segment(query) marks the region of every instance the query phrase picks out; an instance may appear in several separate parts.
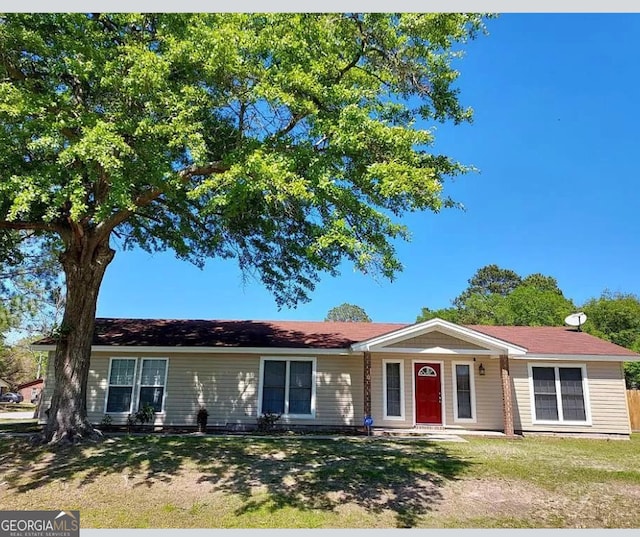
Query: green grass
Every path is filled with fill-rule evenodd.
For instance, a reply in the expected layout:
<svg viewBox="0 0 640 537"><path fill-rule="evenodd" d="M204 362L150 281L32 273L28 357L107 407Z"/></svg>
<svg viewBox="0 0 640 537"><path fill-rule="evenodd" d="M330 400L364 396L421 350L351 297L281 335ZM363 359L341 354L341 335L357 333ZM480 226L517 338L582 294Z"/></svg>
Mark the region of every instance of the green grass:
<svg viewBox="0 0 640 537"><path fill-rule="evenodd" d="M534 437L519 441L506 442L483 439L473 439L470 444L463 444L463 448L457 449L458 444L450 447L449 452L469 457L469 462L475 462L473 472L474 476L512 478L524 480L551 491L565 490L568 483L579 485L612 481L640 485L640 434L633 434L631 441L615 440L593 440L562 438Z"/></svg>
<svg viewBox="0 0 640 537"><path fill-rule="evenodd" d="M631 441L573 440L554 438L529 438L519 441L473 438L467 443L437 443L418 439L406 440L351 438L332 440L275 437L159 436L112 437L101 443L54 450L32 446L26 438L5 438L0 446L0 478L5 494L0 496L0 510L23 509L80 509L82 527L105 528L133 527L244 528L486 527L491 528L546 527L640 527L640 515L637 506L640 495L640 435L634 435Z"/></svg>
<svg viewBox="0 0 640 537"><path fill-rule="evenodd" d="M7 433L36 433L42 429L38 424L38 419L4 419L0 418L0 432Z"/></svg>

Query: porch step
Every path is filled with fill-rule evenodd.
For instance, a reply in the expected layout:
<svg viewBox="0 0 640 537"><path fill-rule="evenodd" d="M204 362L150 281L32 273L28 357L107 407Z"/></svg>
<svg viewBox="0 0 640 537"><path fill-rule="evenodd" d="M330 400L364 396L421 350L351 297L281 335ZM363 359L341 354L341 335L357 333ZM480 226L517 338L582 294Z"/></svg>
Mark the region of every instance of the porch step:
<svg viewBox="0 0 640 537"><path fill-rule="evenodd" d="M415 425L414 428L415 429L419 431L436 431L438 432L445 431L445 427L444 426L428 425Z"/></svg>
<svg viewBox="0 0 640 537"><path fill-rule="evenodd" d="M400 429L376 428L372 431L372 435L391 436L414 436L435 435L448 434L444 427L434 426L415 426L411 428Z"/></svg>

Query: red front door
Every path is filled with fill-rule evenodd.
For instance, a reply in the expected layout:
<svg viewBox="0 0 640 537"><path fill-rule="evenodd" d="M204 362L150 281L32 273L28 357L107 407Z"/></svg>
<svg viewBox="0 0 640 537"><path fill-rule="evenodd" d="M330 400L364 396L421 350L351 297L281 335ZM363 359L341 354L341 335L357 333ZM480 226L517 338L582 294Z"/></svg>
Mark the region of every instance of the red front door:
<svg viewBox="0 0 640 537"><path fill-rule="evenodd" d="M440 364L434 363L416 363L414 366L415 388L416 423L421 424L433 424L442 425L441 381L441 371Z"/></svg>

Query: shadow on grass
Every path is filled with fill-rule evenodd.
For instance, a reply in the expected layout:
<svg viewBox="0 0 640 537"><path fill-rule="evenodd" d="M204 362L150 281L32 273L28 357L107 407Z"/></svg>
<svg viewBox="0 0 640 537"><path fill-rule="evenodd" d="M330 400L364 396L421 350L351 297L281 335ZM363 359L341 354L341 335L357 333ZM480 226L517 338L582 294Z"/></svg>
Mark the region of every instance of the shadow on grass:
<svg viewBox="0 0 640 537"><path fill-rule="evenodd" d="M174 478L183 475L194 476L198 483L210 483L213 491L239 495L245 502L236 512L238 516L252 511L264 509L275 511L282 508L333 510L344 504L354 504L374 513L391 510L395 513L397 527L412 527L442 499L441 489L446 481L454 479L470 463L451 454L445 447L425 441L357 440L342 438L338 440L218 437L178 437L142 436L113 438L97 445L75 446L54 451L28 445L26 441L11 438L0 449L0 471L4 472L8 487L20 493L45 486L53 482L77 482L79 487L98 481L104 476L119 473L135 480L135 486L152 486L158 482L170 483Z"/></svg>
<svg viewBox="0 0 640 537"><path fill-rule="evenodd" d="M0 433L12 434L19 433L37 433L41 432L42 428L38 423L36 419L24 419L16 420L12 419L3 420L1 413L0 415Z"/></svg>

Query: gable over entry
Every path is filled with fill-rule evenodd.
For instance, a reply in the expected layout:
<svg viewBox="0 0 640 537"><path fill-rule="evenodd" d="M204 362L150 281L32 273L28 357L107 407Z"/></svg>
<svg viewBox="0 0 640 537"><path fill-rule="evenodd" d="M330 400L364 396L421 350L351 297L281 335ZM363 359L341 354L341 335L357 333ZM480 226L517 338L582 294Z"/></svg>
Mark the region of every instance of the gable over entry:
<svg viewBox="0 0 640 537"><path fill-rule="evenodd" d="M428 321L396 330L355 344L351 348L355 351L368 352L400 352L424 354L494 355L508 354L512 356L525 355L528 349L469 328L436 318Z"/></svg>
<svg viewBox="0 0 640 537"><path fill-rule="evenodd" d="M502 389L502 400L504 431L509 437L514 434L512 398L508 356L523 356L528 352L525 348L480 332L439 319L434 319L410 326L352 345L352 350L364 352L365 370L365 412L368 416L372 410L372 374L372 353L384 355L409 355L418 356L412 362L410 403L413 407L413 425L429 425L440 426L444 425L446 385L444 381L446 370L444 362L437 359L445 356L458 357L465 362L452 362L454 389L449 393L454 399L454 414L459 421L475 421L475 399L473 365L466 361L478 357L500 357L500 382ZM405 394L389 393L390 388L389 377L399 376L404 361L391 362L383 359L385 405L395 397L407 399ZM387 408L382 413L388 415Z"/></svg>

